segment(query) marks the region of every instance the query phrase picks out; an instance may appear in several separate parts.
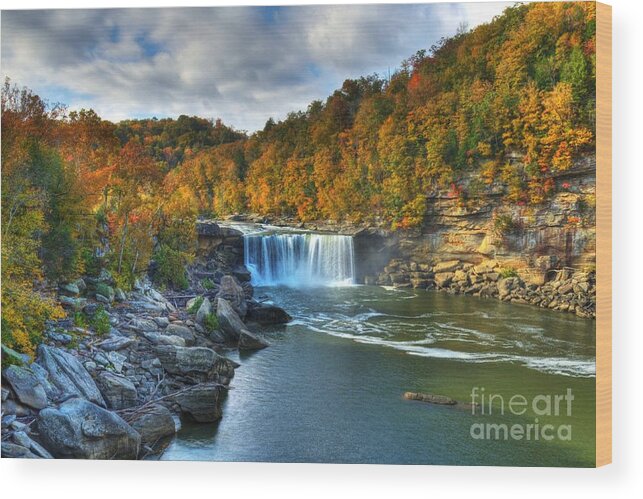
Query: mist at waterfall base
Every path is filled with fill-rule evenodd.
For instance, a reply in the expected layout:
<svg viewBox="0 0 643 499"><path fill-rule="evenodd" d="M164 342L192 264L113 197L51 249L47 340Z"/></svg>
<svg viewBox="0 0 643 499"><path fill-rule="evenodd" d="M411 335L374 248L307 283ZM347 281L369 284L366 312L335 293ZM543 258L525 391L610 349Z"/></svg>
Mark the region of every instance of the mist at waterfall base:
<svg viewBox="0 0 643 499"><path fill-rule="evenodd" d="M594 322L565 314L486 299L415 290L395 290L372 286L352 285L355 264L341 259L352 257L351 238L332 240L334 235L269 233L246 235L246 264L254 265L255 297L284 307L295 319L285 327L255 328L272 346L249 355L232 351L225 354L240 363L223 407L223 419L215 425L184 425L161 459L236 461L556 466L592 466L594 462L595 378ZM569 387L575 396L573 416L553 418L549 423L573 425L572 441L476 440L469 435L472 423L484 421L465 408L440 406L402 399L405 390L439 394L467 403L473 387L484 387L488 393L533 397L540 394L564 394ZM494 423L533 423L533 417L504 416L490 420Z"/></svg>

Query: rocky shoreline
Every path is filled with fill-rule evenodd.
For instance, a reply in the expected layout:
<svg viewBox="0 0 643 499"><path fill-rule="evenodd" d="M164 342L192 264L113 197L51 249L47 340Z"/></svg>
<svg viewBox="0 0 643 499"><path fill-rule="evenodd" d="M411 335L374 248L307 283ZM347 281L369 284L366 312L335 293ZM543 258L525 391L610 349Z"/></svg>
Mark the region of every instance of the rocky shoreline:
<svg viewBox="0 0 643 499"><path fill-rule="evenodd" d="M109 459L141 459L161 453L183 422L212 423L223 417L221 408L238 364L227 358L225 353L236 349L255 350L269 346L265 338L253 332L262 324L286 323L291 317L278 307L263 305L253 299L248 270L236 267L234 275L216 259L202 262L190 270L193 285L187 292L163 294L153 288L148 280L138 281L130 294L115 288L110 274L104 271L97 277L83 279L60 286L59 302L69 311L69 317L85 317L89 324L79 325L70 318L50 324L34 360L3 347L2 396L2 457ZM213 269L205 290L198 276L203 268Z"/></svg>
<svg viewBox="0 0 643 499"><path fill-rule="evenodd" d="M497 299L501 301L519 304L528 304L552 310L573 313L579 317L588 318L595 318L596 308L596 279L595 272L585 272L567 268L551 271L552 275L551 279L541 284L526 282L516 272L503 269L498 261L486 261L477 265L456 260L438 262L434 265L421 263L392 260L379 275L367 278L367 284L391 286L398 288L433 289L451 294L460 294Z"/></svg>
<svg viewBox="0 0 643 499"><path fill-rule="evenodd" d="M453 258L450 252L432 252L426 245L426 236L417 233L397 232L363 224L337 223L331 221L302 223L287 217L263 217L255 215L234 215L227 220L234 222L247 222L344 235L350 235L354 238L356 251L357 281L362 284L437 291L498 299L505 302L532 305L557 311L572 313L581 318L596 318L596 273L592 266L572 267L566 266L562 256L551 250L549 255L495 255L496 258L473 252L454 253L462 258Z"/></svg>

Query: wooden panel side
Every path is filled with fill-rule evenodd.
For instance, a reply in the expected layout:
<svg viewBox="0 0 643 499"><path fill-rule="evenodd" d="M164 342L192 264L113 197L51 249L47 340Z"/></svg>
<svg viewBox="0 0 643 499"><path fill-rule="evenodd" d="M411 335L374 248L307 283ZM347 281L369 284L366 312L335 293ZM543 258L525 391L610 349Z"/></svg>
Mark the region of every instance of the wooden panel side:
<svg viewBox="0 0 643 499"><path fill-rule="evenodd" d="M612 329L612 185L612 13L611 6L597 2L596 61L597 66L596 77L597 107L596 111L597 195L596 209L597 213L597 255L596 354L596 467L611 463L612 459L612 345L611 341Z"/></svg>

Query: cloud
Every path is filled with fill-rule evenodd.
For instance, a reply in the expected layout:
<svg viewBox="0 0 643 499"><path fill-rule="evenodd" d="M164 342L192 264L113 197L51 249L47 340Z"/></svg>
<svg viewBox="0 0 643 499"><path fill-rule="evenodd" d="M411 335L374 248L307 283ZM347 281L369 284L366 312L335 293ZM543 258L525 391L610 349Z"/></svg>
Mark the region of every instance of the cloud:
<svg viewBox="0 0 643 499"><path fill-rule="evenodd" d="M314 99L323 99L346 78L378 72L383 74L420 49L429 47L443 36L452 35L463 22L470 27L489 20L504 9L509 3L473 4L397 4L309 6L77 10L8 11L2 12L2 72L20 85L25 85L52 101L63 101L73 108L92 107L103 117L113 120L135 117L159 117L192 114L221 119L241 129L254 130L262 127L268 117L283 118L289 111L303 109Z"/></svg>

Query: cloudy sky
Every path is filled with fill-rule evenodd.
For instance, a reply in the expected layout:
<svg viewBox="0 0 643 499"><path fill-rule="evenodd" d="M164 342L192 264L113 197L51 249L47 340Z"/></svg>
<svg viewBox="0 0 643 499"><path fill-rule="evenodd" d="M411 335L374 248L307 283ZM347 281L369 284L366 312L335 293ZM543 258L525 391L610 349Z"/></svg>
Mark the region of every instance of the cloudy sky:
<svg viewBox="0 0 643 499"><path fill-rule="evenodd" d="M106 119L178 116L184 114L223 119L225 123L250 131L261 128L269 117L284 118L289 111L303 109L314 99L324 99L347 78L376 73L384 75L420 49L429 47L443 36L453 35L462 23L470 27L490 20L510 4L506 3L437 4L270 7L2 11L1 70L17 84L27 86L49 101L66 103L71 109L91 107Z"/></svg>

